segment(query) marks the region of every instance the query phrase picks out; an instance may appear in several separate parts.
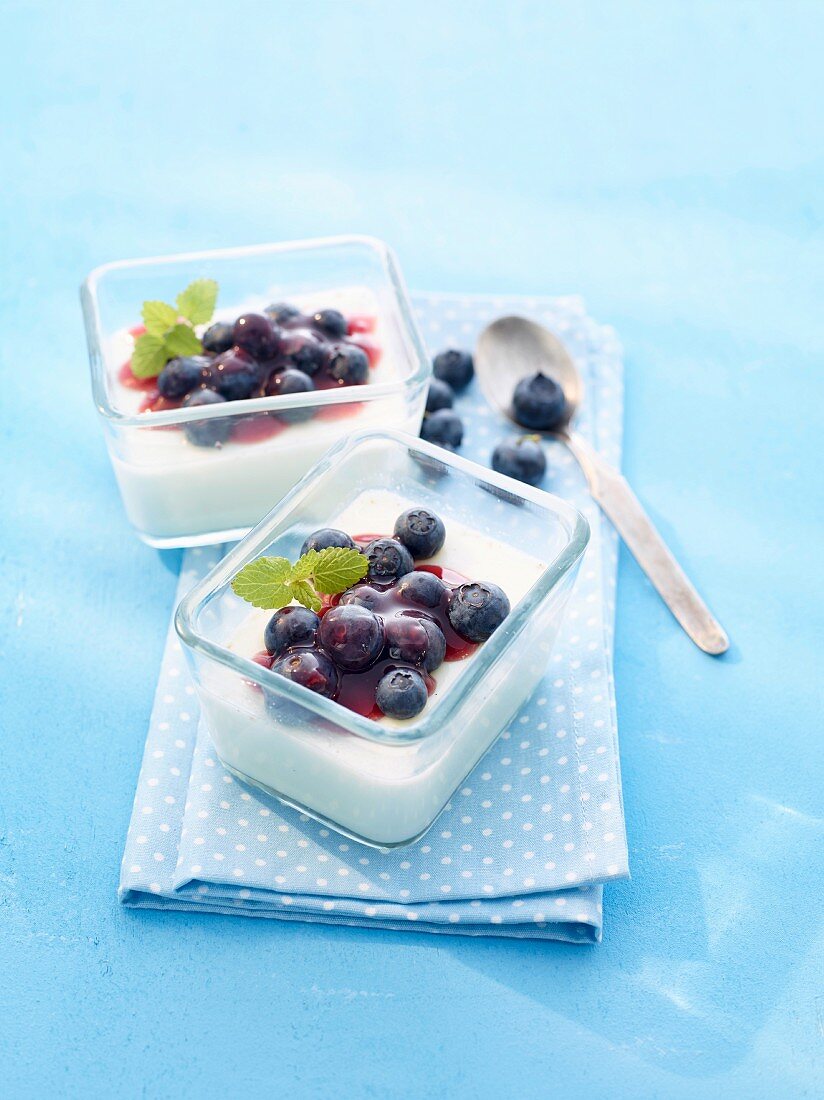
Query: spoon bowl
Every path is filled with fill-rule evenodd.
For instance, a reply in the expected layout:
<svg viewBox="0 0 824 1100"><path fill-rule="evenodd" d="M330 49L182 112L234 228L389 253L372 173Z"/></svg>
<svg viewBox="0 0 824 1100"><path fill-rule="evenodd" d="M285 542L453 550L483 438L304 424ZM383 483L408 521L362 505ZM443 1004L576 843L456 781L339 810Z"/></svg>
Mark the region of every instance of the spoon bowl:
<svg viewBox="0 0 824 1100"><path fill-rule="evenodd" d="M482 391L490 404L510 420L517 424L512 407L512 395L516 386L523 378L542 373L561 385L565 400L564 420L543 434L560 435L566 431L584 399L584 385L581 376L564 344L552 333L541 325L526 318L512 315L499 318L484 328L477 341L475 357L476 376ZM533 429L523 429L532 433Z"/></svg>
<svg viewBox="0 0 824 1100"><path fill-rule="evenodd" d="M560 340L540 324L520 316L505 316L494 321L481 332L476 345L475 370L480 387L490 404L512 422L518 424L511 402L515 387L523 379L540 373L554 380L563 390L565 405L562 418L542 433L557 439L567 446L586 476L592 498L599 504L689 637L705 652L715 655L723 653L729 646L729 639L672 554L624 477L605 460L590 442L575 429L574 422L584 398L583 381L569 353ZM534 434L534 430L518 425L527 433Z"/></svg>

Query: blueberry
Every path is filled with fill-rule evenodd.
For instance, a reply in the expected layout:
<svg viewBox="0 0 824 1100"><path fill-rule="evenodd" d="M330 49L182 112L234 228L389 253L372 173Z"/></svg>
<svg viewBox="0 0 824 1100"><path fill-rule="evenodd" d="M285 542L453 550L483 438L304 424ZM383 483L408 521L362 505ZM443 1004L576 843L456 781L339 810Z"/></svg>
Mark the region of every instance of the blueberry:
<svg viewBox="0 0 824 1100"><path fill-rule="evenodd" d="M425 706L428 698L426 685L420 673L412 669L395 669L386 673L379 682L376 692L376 702L378 707L385 716L400 719L409 719L421 712Z"/></svg>
<svg viewBox="0 0 824 1100"><path fill-rule="evenodd" d="M230 323L216 322L207 329L202 338L202 344L205 351L215 354L220 354L230 349L234 344L234 325Z"/></svg>
<svg viewBox="0 0 824 1100"><path fill-rule="evenodd" d="M333 309L325 309L313 314L311 318L312 325L327 337L334 339L338 339L345 336L347 332L347 320L340 311Z"/></svg>
<svg viewBox="0 0 824 1100"><path fill-rule="evenodd" d="M183 430L190 442L198 446L218 446L227 440L231 432L232 426L232 419L228 417L224 417L190 421L184 423ZM185 408L207 406L226 403L226 399L212 390L203 388L194 391L185 397L181 406Z"/></svg>
<svg viewBox="0 0 824 1100"><path fill-rule="evenodd" d="M420 435L424 440L444 447L450 450L454 450L461 446L463 438L463 423L460 417L450 409L443 409L425 416L420 429Z"/></svg>
<svg viewBox="0 0 824 1100"><path fill-rule="evenodd" d="M491 463L493 470L531 485L536 485L544 478L547 466L544 452L538 440L534 437L525 436L517 439L505 439L498 443L492 452Z"/></svg>
<svg viewBox="0 0 824 1100"><path fill-rule="evenodd" d="M247 313L239 317L235 322L233 331L234 343L258 360L268 360L274 358L278 351L280 342L279 337L269 317L265 315L256 313Z"/></svg>
<svg viewBox="0 0 824 1100"><path fill-rule="evenodd" d="M286 303L276 303L270 305L265 308L264 312L269 318L273 322L279 326L288 326L304 319L304 315L295 307Z"/></svg>
<svg viewBox="0 0 824 1100"><path fill-rule="evenodd" d="M323 367L327 360L328 345L317 333L303 329L284 333L281 345L281 354L285 359L288 366L298 369L311 376Z"/></svg>
<svg viewBox="0 0 824 1100"><path fill-rule="evenodd" d="M328 374L341 385L356 385L363 384L367 379L369 371L369 360L363 349L353 344L340 344L334 346L330 353L327 365Z"/></svg>
<svg viewBox="0 0 824 1100"><path fill-rule="evenodd" d="M487 640L508 615L510 608L508 597L501 588L490 582L472 582L463 584L454 589L450 597L447 611L449 620L454 630L462 637L472 642L482 642Z"/></svg>
<svg viewBox="0 0 824 1100"><path fill-rule="evenodd" d="M368 572L367 576L370 581L381 583L391 583L401 576L412 571L414 567L414 562L412 556L406 547L395 539L391 538L379 538L369 543L363 551L369 562Z"/></svg>
<svg viewBox="0 0 824 1100"><path fill-rule="evenodd" d="M372 665L380 655L384 644L384 629L382 620L366 608L352 604L334 606L322 618L319 633L320 644L340 667L349 671L360 671Z"/></svg>
<svg viewBox="0 0 824 1100"><path fill-rule="evenodd" d="M265 387L265 395L270 396L279 396L291 394L308 393L314 392L315 386L311 378L302 371L289 368L271 375ZM297 422L309 419L314 415L314 408L309 406L278 411L276 415L285 421Z"/></svg>
<svg viewBox="0 0 824 1100"><path fill-rule="evenodd" d="M408 602L422 607L433 608L440 606L448 589L441 579L426 570L415 570L399 578L396 586L396 590L399 597Z"/></svg>
<svg viewBox="0 0 824 1100"><path fill-rule="evenodd" d="M423 508L412 508L402 513L396 520L393 534L410 552L414 559L430 558L438 552L444 544L446 533L443 521L431 511Z"/></svg>
<svg viewBox="0 0 824 1100"><path fill-rule="evenodd" d="M446 383L456 392L465 388L474 376L474 367L472 355L466 351L453 348L449 348L439 353L433 361L433 371L435 378Z"/></svg>
<svg viewBox="0 0 824 1100"><path fill-rule="evenodd" d="M427 413L433 413L443 409L448 409L452 408L454 399L454 393L451 387L447 383L436 378L433 378L429 386L425 408Z"/></svg>
<svg viewBox="0 0 824 1100"><path fill-rule="evenodd" d="M209 358L202 356L194 356L171 359L164 367L157 380L157 387L160 394L168 399L177 399L183 397L202 384L211 363Z"/></svg>
<svg viewBox="0 0 824 1100"><path fill-rule="evenodd" d="M260 370L258 364L251 354L239 347L234 347L209 362L208 369L209 385L228 401L242 400L252 397L260 383Z"/></svg>
<svg viewBox="0 0 824 1100"><path fill-rule="evenodd" d="M555 380L539 372L519 381L515 388L512 400L512 407L515 420L524 427L540 430L553 430L563 422L566 410L566 402L562 388Z"/></svg>
<svg viewBox="0 0 824 1100"><path fill-rule="evenodd" d="M377 613L381 603L381 593L366 583L360 583L345 591L340 597L339 605L355 605L364 607Z"/></svg>
<svg viewBox="0 0 824 1100"><path fill-rule="evenodd" d="M337 692L339 680L337 670L331 659L323 652L313 649L300 649L285 655L273 663L271 670L323 696L331 698Z"/></svg>
<svg viewBox="0 0 824 1100"><path fill-rule="evenodd" d="M321 550L334 547L351 549L355 547L354 540L345 532L339 529L323 528L315 531L306 538L301 548L301 556L311 550Z"/></svg>
<svg viewBox="0 0 824 1100"><path fill-rule="evenodd" d="M432 672L442 664L446 650L446 640L440 627L430 619L412 614L402 614L389 619L385 624L386 643L388 654L391 659L422 667L428 672Z"/></svg>
<svg viewBox="0 0 824 1100"><path fill-rule="evenodd" d="M295 646L310 647L315 646L320 619L316 613L302 606L289 606L276 611L264 629L264 641L267 651L273 655L280 655L286 650Z"/></svg>

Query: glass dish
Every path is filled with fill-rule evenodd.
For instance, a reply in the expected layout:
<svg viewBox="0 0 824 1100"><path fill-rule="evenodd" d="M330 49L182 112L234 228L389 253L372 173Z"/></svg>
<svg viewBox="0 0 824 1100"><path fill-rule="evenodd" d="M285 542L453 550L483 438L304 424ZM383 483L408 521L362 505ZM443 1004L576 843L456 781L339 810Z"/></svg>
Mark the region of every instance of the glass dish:
<svg viewBox="0 0 824 1100"><path fill-rule="evenodd" d="M391 432L366 432L335 445L300 483L181 601L174 620L191 668L205 719L219 757L231 772L350 837L384 849L411 843L430 827L457 787L541 681L589 533L587 521L567 503L414 438ZM538 558L537 578L515 605L502 626L462 666L435 706L428 704L416 719L386 724L368 719L275 673L228 648L251 609L230 590L231 579L248 562L268 553L296 559L306 534L329 523L356 500L376 500L389 493L413 504L429 507L445 520L448 550L451 530L495 541L489 545ZM450 559L451 566L460 571L461 561Z"/></svg>
<svg viewBox="0 0 824 1100"><path fill-rule="evenodd" d="M103 421L107 445L128 517L143 540L156 547L186 546L239 539L288 491L336 440L360 429L388 427L418 433L431 368L394 255L384 243L368 237L348 236L111 263L95 269L80 288L90 356L93 396ZM140 392L123 385L119 372L132 353L129 329L139 322L144 299L172 300L191 281L202 276L218 280L220 290L215 319L227 320L279 300L291 301L308 310L336 306L348 314L366 314L377 317L375 340L383 352L367 384L294 395L247 399L222 405L139 413ZM232 424L232 438L220 447L194 446L180 430L184 424L214 419ZM281 428L284 417L272 421L271 413L289 414L290 423Z"/></svg>

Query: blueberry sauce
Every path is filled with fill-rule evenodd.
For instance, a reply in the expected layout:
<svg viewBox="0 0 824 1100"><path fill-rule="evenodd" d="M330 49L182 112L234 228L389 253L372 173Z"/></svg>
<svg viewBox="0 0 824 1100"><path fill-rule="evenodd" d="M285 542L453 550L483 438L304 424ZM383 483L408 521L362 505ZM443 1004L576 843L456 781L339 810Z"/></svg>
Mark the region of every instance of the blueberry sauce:
<svg viewBox="0 0 824 1100"><path fill-rule="evenodd" d="M421 607L404 598L395 584L379 584L365 581L343 593L325 597L320 613L321 618L333 607L338 606L351 593L359 588L368 588L369 608L385 622L396 617L429 619L435 622L442 632L446 641L445 661L456 661L466 659L478 649L478 644L470 642L458 635L450 624L447 609L451 589L467 582L468 578L454 570L436 565L417 565L416 570L433 574L443 581L445 587L440 603L433 607ZM436 688L435 680L419 665L392 658L385 648L378 660L365 671L351 672L339 668L339 689L334 697L337 702L358 714L377 721L384 716L376 704L376 693L379 682L388 671L399 668L414 668L422 677L430 696ZM264 650L252 657L256 663L270 669L276 658ZM383 535L371 533L353 535L354 544L361 548Z"/></svg>
<svg viewBox="0 0 824 1100"><path fill-rule="evenodd" d="M312 319L296 312L295 316L280 326L285 339L303 339L322 350L322 357L328 357L337 345L344 347L358 347L366 356L370 370L380 361L382 350L369 335L375 331L378 318L368 315L354 315L346 320L346 334L336 340L312 327ZM120 383L127 388L146 392L138 407L139 414L179 409L184 404L183 399L165 397L159 393L156 378L139 378L133 374L130 359L120 367L117 377ZM232 425L229 441L239 443L256 443L273 437L289 426L289 421L272 413L241 419ZM343 380L336 378L323 366L312 366L314 372L311 376L314 391L353 387L352 379ZM320 407L312 413L315 418L328 421L338 420L351 415L361 406L361 402L352 401L343 404ZM277 357L259 365L262 381L259 395L265 395L266 380L291 364L289 357ZM136 338L146 331L144 326L135 326L129 333ZM177 425L170 425L171 430L177 430Z"/></svg>

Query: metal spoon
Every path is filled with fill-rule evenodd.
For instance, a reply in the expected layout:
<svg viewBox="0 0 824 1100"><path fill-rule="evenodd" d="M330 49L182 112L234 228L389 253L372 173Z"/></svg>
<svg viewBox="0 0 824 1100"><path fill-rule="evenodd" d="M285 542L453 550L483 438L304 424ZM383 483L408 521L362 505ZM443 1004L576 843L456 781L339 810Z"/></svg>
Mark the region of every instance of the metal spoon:
<svg viewBox="0 0 824 1100"><path fill-rule="evenodd" d="M565 420L552 431L546 433L565 443L578 462L588 481L591 494L608 517L675 617L692 640L705 652L717 656L729 648L728 637L677 562L622 474L606 462L588 442L573 429L574 418L584 396L582 379L564 345L544 327L523 317L507 316L494 321L481 332L476 346L475 367L480 386L489 403L510 420L514 420L511 404L511 397L517 382L540 371L552 378L562 387L566 401Z"/></svg>

